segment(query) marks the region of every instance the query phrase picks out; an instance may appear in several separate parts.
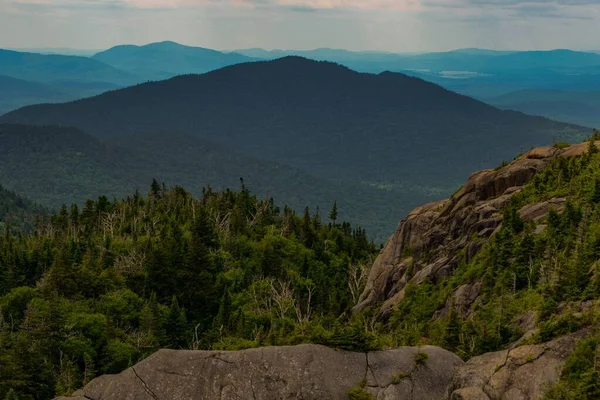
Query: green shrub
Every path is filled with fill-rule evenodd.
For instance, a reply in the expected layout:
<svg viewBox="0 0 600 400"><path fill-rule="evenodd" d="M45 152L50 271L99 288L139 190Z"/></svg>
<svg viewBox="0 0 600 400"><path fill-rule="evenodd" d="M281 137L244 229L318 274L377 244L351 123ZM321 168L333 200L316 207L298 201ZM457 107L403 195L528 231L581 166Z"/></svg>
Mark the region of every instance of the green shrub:
<svg viewBox="0 0 600 400"><path fill-rule="evenodd" d="M509 166L509 162L505 160L503 160L500 165L498 165L495 169L495 170L499 170L507 166L508 164Z"/></svg>
<svg viewBox="0 0 600 400"><path fill-rule="evenodd" d="M563 149L568 147L571 145L567 142L555 142L553 145L553 147L559 149Z"/></svg>
<svg viewBox="0 0 600 400"><path fill-rule="evenodd" d="M360 385L357 386L348 391L348 393L350 400L376 400L376 398L363 387Z"/></svg>
<svg viewBox="0 0 600 400"><path fill-rule="evenodd" d="M392 378L391 383L395 385L399 384L402 380L410 376L409 374L403 372L399 372L399 373L392 375Z"/></svg>
<svg viewBox="0 0 600 400"><path fill-rule="evenodd" d="M578 343L574 350L568 358L563 368L560 380L557 385L550 390L545 396L545 400L591 400L600 399L600 377L598 373L595 369L595 360L598 342L596 338L588 338Z"/></svg>
<svg viewBox="0 0 600 400"><path fill-rule="evenodd" d="M428 359L428 354L423 352L418 352L415 356L414 358L417 365L418 366L425 364L425 363Z"/></svg>

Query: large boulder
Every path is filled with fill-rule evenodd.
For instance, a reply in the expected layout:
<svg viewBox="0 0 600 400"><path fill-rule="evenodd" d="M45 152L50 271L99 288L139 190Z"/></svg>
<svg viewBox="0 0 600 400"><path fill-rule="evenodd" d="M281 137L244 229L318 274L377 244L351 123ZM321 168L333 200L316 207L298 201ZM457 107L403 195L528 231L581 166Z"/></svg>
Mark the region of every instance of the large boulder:
<svg viewBox="0 0 600 400"><path fill-rule="evenodd" d="M404 289L408 283L419 284L426 280L436 283L452 274L459 263L458 256L463 250L468 262L502 225L502 210L516 193L521 192L521 187L529 182L536 173L544 169L554 158L579 156L587 150L589 144L583 143L562 149L547 147L534 149L522 155L506 166L474 173L463 187L450 198L418 207L399 223L397 230L388 241L371 268L365 287L353 311L359 312L369 307L380 306L379 312L385 316L405 297ZM526 206L519 212L525 220L538 221L546 216L550 209L562 210L566 199L552 199L543 203Z"/></svg>
<svg viewBox="0 0 600 400"><path fill-rule="evenodd" d="M480 356L474 357L458 368L449 391L449 400L535 400L542 399L547 391L557 383L562 369L566 360L574 349L577 342L587 335L587 331L582 331L575 334L564 336L546 343L535 345L526 345L507 350L484 354Z"/></svg>
<svg viewBox="0 0 600 400"><path fill-rule="evenodd" d="M147 400L238 399L304 399L348 399L348 391L360 384L377 399L438 400L447 393L455 370L464 363L459 357L441 348L430 346L418 347L403 347L391 350L363 353L336 350L318 345L299 345L287 347L267 347L234 352L208 351L161 350L134 366L117 375L105 375L91 381L87 386L70 397L61 397L56 400Z"/></svg>

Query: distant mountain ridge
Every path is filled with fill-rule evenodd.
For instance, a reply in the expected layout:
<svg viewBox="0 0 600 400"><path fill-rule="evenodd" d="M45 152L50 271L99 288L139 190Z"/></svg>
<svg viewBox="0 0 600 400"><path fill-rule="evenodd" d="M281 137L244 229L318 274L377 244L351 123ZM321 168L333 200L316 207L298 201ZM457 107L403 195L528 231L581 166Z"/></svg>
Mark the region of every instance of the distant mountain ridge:
<svg viewBox="0 0 600 400"><path fill-rule="evenodd" d="M110 90L143 82L167 79L181 74L204 73L230 65L261 60L271 60L288 56L299 56L319 61L329 61L339 63L359 72L380 73L386 71L401 72L433 82L453 91L480 99L485 99L520 90L534 88L565 91L600 90L600 83L597 78L600 71L600 53L559 49L547 51L504 51L470 48L441 52L419 53L397 53L381 51L353 51L342 49L321 48L310 50L267 50L256 48L232 51L218 51L200 47L186 46L174 42L167 41L140 45L119 45L92 55L88 52L54 49L58 54L47 54L53 49L39 49L45 54L35 54L30 51L0 51L0 74L31 82L49 84L65 94L67 99L81 98L98 94ZM25 105L62 100L42 96L12 100L10 107L0 108L0 113ZM591 119L589 113L578 112L567 104L566 121L587 124ZM542 110L541 115L554 115L553 111L546 114L544 104L530 109L537 114L538 108ZM82 90L77 86L82 83L94 83L95 88ZM529 112L530 108L522 109Z"/></svg>
<svg viewBox="0 0 600 400"><path fill-rule="evenodd" d="M135 77L128 73L87 57L60 55L49 55L11 51L0 49L0 74L26 80L50 83L62 80L88 82L106 81L115 83L128 84L136 81Z"/></svg>
<svg viewBox="0 0 600 400"><path fill-rule="evenodd" d="M255 160L283 164L307 173L324 181L375 189L384 197L393 194L405 204L396 209L401 216L411 206L449 194L472 170L494 166L531 146L548 144L555 140L572 140L586 130L575 126L497 109L473 99L446 90L436 85L398 73L364 74L330 62L318 62L298 57L286 57L275 61L240 64L201 75L186 75L164 81L147 83L66 104L27 107L0 117L0 122L73 126L99 138L116 140L136 133L141 146L144 134L161 132L166 136L172 133L183 133Z"/></svg>
<svg viewBox="0 0 600 400"><path fill-rule="evenodd" d="M68 95L54 87L35 82L31 82L15 78L8 76L0 75L0 102L0 114L10 111L35 102L56 102L71 99Z"/></svg>
<svg viewBox="0 0 600 400"><path fill-rule="evenodd" d="M186 46L169 41L140 46L134 45L120 45L98 53L91 57L93 59L131 73L147 77L154 77L160 79L169 78L179 74L202 73L221 68L226 66L255 60L256 59L235 53L225 53L206 48Z"/></svg>

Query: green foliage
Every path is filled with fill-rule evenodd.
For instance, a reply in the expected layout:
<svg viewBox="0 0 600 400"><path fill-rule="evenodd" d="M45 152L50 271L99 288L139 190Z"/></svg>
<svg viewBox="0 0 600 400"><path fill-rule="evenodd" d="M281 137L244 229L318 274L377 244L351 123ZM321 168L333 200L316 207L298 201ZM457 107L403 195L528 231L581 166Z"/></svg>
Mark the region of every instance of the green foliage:
<svg viewBox="0 0 600 400"><path fill-rule="evenodd" d="M425 363L428 359L428 354L423 352L418 352L414 357L416 365L419 366L424 365Z"/></svg>
<svg viewBox="0 0 600 400"><path fill-rule="evenodd" d="M120 372L160 348L226 349L231 350L271 344L282 345L310 342L359 351L380 348L378 337L365 331L362 321L339 316L348 314L354 303L349 288L350 266L369 262L377 249L367 238L364 231L345 222L322 224L316 212L305 220L286 208L282 212L271 199L261 200L251 194L244 185L239 192L206 190L198 200L180 187L169 189L155 181L147 198L136 194L125 199L110 201L105 197L87 202L82 209L62 207L57 214L39 221L32 234L5 234L0 237L0 387L0 397L47 399L73 392L99 374Z"/></svg>
<svg viewBox="0 0 600 400"><path fill-rule="evenodd" d="M403 372L399 372L399 373L393 375L391 380L392 384L396 385L400 383L403 379L410 377L410 375Z"/></svg>
<svg viewBox="0 0 600 400"><path fill-rule="evenodd" d="M0 184L0 232L3 233L7 230L14 231L28 232L32 231L38 218L48 213L47 209L21 197L11 191L4 189Z"/></svg>
<svg viewBox="0 0 600 400"><path fill-rule="evenodd" d="M359 384L348 391L349 399L352 400L375 400L375 397L369 392L365 389L366 385L366 381L364 380L359 383Z"/></svg>
<svg viewBox="0 0 600 400"><path fill-rule="evenodd" d="M499 165L495 167L495 170L499 170L509 165L509 162L505 160L503 160Z"/></svg>
<svg viewBox="0 0 600 400"><path fill-rule="evenodd" d="M554 144L553 142L553 147L559 149L564 149L570 146L570 143L566 142L555 142Z"/></svg>
<svg viewBox="0 0 600 400"><path fill-rule="evenodd" d="M595 362L598 356L598 341L597 337L591 337L578 343L574 351L569 357L564 365L559 383L546 394L545 400L592 400L600 398L600 376L596 368Z"/></svg>

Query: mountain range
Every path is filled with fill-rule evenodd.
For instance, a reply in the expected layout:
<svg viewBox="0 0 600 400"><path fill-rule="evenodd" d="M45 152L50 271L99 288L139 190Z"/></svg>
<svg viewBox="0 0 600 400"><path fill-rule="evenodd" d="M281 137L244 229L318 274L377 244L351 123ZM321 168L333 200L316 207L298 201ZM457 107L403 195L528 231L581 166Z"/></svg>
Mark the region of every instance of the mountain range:
<svg viewBox="0 0 600 400"><path fill-rule="evenodd" d="M122 165L124 173L114 172L124 182L103 186L95 180L110 181L93 173L94 168L77 167L78 174L88 170L91 176L80 181L99 191L117 187L130 190L158 175L171 184L185 184L196 191L205 184L231 184L231 177L249 179L249 184L260 192L267 186L276 199L297 207L318 205L326 209L337 199L347 211L346 218L365 225L378 235L392 230L387 213L398 219L416 204L450 194L473 169L493 167L530 147L565 140L574 140L588 133L586 129L510 111L503 111L422 80L397 73L370 74L357 72L331 62L318 62L298 57L286 57L275 61L239 64L201 75L186 75L159 82L151 82L64 104L30 106L0 117L1 123L72 126L96 138L95 146L107 146L109 141L128 151L126 155L115 149L103 151L70 149L73 154L82 153L104 172ZM34 199L53 203L91 195L89 190L59 192L50 191L55 198L45 198L51 187L33 191L27 180L13 179L10 183ZM287 176L304 176L310 187L329 188L321 195L309 197L306 190L292 191L294 184ZM20 143L10 164L17 171L41 166L28 161L27 152L19 153ZM264 181L281 182L281 185L265 186ZM189 176L197 176L197 185L191 185ZM105 161L95 160L101 153L109 158ZM129 179L133 170L145 172ZM218 179L208 179L216 168ZM223 151L212 154L212 146ZM119 160L113 166L112 154ZM197 160L214 160L203 164Z"/></svg>
<svg viewBox="0 0 600 400"><path fill-rule="evenodd" d="M533 105L523 105L516 101L503 105L494 103L494 98L515 92L517 96L522 90L547 90L564 92L563 97L569 97L571 92L600 91L600 53L565 50L539 51L497 51L481 49L465 49L433 53L399 53L368 51L352 51L340 49L286 50L241 49L233 52L187 46L167 41L144 45L121 45L95 53L57 49L37 54L30 52L0 51L0 75L48 85L61 94L49 96L41 94L36 97L17 97L0 106L0 114L26 105L47 102L61 102L94 95L117 88L153 80L167 79L180 74L203 73L234 64L264 59L268 60L294 55L316 60L337 62L359 72L380 73L386 71L401 72L433 82L453 91L471 96L492 104L564 120L582 125L596 124L595 111L587 102L582 108L564 107L562 100L551 100ZM55 54L62 51L65 55Z"/></svg>

